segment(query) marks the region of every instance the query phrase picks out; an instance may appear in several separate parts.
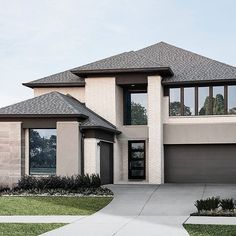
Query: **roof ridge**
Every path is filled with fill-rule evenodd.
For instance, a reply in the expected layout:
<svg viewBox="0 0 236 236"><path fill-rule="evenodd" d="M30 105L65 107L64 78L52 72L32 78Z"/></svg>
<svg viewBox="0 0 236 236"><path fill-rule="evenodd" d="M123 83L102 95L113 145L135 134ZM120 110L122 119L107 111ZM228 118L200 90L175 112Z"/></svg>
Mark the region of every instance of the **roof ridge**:
<svg viewBox="0 0 236 236"><path fill-rule="evenodd" d="M62 98L65 103L71 108L75 111L79 113L78 109L71 104L70 102L65 99L66 98L68 98L68 96L63 94L59 92L56 92L55 90L56 95L61 98Z"/></svg>
<svg viewBox="0 0 236 236"><path fill-rule="evenodd" d="M89 108L83 103L74 97L69 94L66 94L68 95L64 95L66 96L73 99L74 100L75 100L79 103L86 109L93 114L97 116L101 119L106 122L113 127L117 129L117 127L107 120L95 112L93 111Z"/></svg>
<svg viewBox="0 0 236 236"><path fill-rule="evenodd" d="M183 51L189 53L193 54L200 57L213 61L217 63L219 63L227 66L232 67L235 69L236 69L236 66L231 65L218 60L214 59L211 58L200 54L189 50L185 49L182 48L169 43L167 43L163 41L157 43L146 47L138 50L139 51L144 49L149 48L156 45L160 44L164 44L172 47Z"/></svg>

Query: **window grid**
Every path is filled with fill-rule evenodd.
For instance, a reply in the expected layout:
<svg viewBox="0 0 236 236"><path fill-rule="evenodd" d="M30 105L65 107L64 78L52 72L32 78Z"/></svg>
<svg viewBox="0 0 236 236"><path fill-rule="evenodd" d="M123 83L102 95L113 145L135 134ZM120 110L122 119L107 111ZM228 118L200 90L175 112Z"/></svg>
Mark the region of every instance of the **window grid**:
<svg viewBox="0 0 236 236"><path fill-rule="evenodd" d="M208 88L209 90L209 108L210 114L208 115L214 115L213 112L213 100L214 102L213 89L215 87L222 87L222 85L218 85L214 86L190 86L195 89L194 90L195 96L194 94L195 116L203 116L199 114L199 88ZM229 96L229 91L228 86L235 86L236 89L236 85L224 85L223 88L224 90L222 95L224 96L224 111L222 115L226 115L231 113L228 112L229 108L229 104L228 102ZM169 90L178 88L180 89L180 110L181 116L189 116L184 114L184 88L188 88L186 87L176 87L172 88L169 88ZM172 116L177 116L175 115L171 115L170 111L171 97L170 99L171 92L169 91L169 115Z"/></svg>

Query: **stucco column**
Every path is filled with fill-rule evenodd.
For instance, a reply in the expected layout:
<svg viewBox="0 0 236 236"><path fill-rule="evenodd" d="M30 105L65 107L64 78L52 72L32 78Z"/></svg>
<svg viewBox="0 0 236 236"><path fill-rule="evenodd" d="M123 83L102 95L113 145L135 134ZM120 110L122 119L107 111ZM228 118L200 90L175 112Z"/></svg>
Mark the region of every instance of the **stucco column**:
<svg viewBox="0 0 236 236"><path fill-rule="evenodd" d="M0 141L1 139L0 148L0 185L7 185L11 186L17 183L21 176L21 171L22 165L21 167L22 145L22 123L20 122L0 122Z"/></svg>
<svg viewBox="0 0 236 236"><path fill-rule="evenodd" d="M81 144L79 126L79 122L74 121L72 122L57 122L57 152L56 167L56 171L57 175L65 176L69 176L82 173L81 172Z"/></svg>
<svg viewBox="0 0 236 236"><path fill-rule="evenodd" d="M149 179L149 183L156 184L164 183L163 182L163 136L162 113L162 103L163 91L161 83L161 76L149 76L148 79L148 122L149 134L148 157Z"/></svg>
<svg viewBox="0 0 236 236"><path fill-rule="evenodd" d="M99 141L98 139L92 138L85 138L84 141L84 173L87 174L93 174L95 173L100 174L100 146L98 145Z"/></svg>

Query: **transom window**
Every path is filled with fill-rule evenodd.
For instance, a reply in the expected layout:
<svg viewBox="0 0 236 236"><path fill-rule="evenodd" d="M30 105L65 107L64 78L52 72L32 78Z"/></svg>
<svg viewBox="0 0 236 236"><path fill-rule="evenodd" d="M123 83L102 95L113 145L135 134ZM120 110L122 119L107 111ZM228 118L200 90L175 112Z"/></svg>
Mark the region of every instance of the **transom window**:
<svg viewBox="0 0 236 236"><path fill-rule="evenodd" d="M56 174L56 129L30 129L29 135L29 174L32 175L52 175Z"/></svg>
<svg viewBox="0 0 236 236"><path fill-rule="evenodd" d="M147 91L145 90L126 90L124 93L124 105L125 103L124 110L124 124L127 125L147 125Z"/></svg>
<svg viewBox="0 0 236 236"><path fill-rule="evenodd" d="M205 115L219 115L232 114L236 114L236 85L214 86L192 87L170 88L169 91L169 112L170 116L191 116L198 115L200 116Z"/></svg>

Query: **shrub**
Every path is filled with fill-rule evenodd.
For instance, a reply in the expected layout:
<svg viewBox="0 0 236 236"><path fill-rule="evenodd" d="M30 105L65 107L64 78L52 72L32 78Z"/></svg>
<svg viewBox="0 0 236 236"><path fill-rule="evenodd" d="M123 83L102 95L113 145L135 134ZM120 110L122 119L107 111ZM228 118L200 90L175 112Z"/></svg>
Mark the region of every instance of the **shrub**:
<svg viewBox="0 0 236 236"><path fill-rule="evenodd" d="M101 185L101 180L98 174L92 174L91 177L91 186L94 187L100 187Z"/></svg>
<svg viewBox="0 0 236 236"><path fill-rule="evenodd" d="M13 189L17 190L21 189L22 190L52 190L61 189L69 191L74 190L76 190L80 188L97 188L101 186L101 181L99 175L95 174L90 175L86 174L87 175L78 175L69 177L65 176L54 176L42 177L24 176L19 180L17 186Z"/></svg>
<svg viewBox="0 0 236 236"><path fill-rule="evenodd" d="M4 185L0 185L0 193L2 193L10 190L10 188L9 187Z"/></svg>
<svg viewBox="0 0 236 236"><path fill-rule="evenodd" d="M234 209L234 201L231 197L231 199L223 199L220 201L220 205L222 209L222 210L226 210L233 211Z"/></svg>
<svg viewBox="0 0 236 236"><path fill-rule="evenodd" d="M197 200L195 204L196 208L197 208L198 212L205 211L203 210L207 211L211 211L215 210L219 207L220 201L220 199L219 198L211 197L213 198L208 198L204 200L203 199L201 200Z"/></svg>

